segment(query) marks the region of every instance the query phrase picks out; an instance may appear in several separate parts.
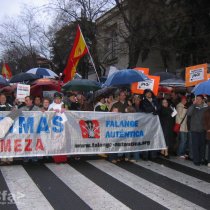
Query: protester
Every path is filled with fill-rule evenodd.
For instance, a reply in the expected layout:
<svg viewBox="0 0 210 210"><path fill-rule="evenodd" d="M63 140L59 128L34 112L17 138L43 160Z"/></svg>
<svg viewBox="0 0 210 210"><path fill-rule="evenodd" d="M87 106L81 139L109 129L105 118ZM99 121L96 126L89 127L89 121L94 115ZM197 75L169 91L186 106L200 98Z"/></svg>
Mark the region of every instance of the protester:
<svg viewBox="0 0 210 210"><path fill-rule="evenodd" d="M44 98L43 99L41 111L44 111L42 112L47 111L48 111L48 110L50 103L50 99L46 97Z"/></svg>
<svg viewBox="0 0 210 210"><path fill-rule="evenodd" d="M133 98L132 102L132 106L135 108L136 112L140 112L141 111L140 107L141 101L140 95L134 95Z"/></svg>
<svg viewBox="0 0 210 210"><path fill-rule="evenodd" d="M105 98L106 104L109 110L110 111L113 105L113 104L117 102L117 99L116 101L111 93L110 96L109 94L107 98Z"/></svg>
<svg viewBox="0 0 210 210"><path fill-rule="evenodd" d="M161 107L160 109L159 116L163 132L166 144L166 149L161 151L161 153L164 157L169 158L168 147L169 149L170 141L172 141L174 138L174 134L173 129L174 123L174 119L172 115L173 111L174 113L174 108L169 105L169 101L167 99L163 99L161 103Z"/></svg>
<svg viewBox="0 0 210 210"><path fill-rule="evenodd" d="M118 153L111 153L113 154L109 154L108 157L109 161L110 161L115 164L119 161L121 160L117 157L119 157ZM118 113L119 112L118 108L114 107L116 108L112 108L112 112L114 112Z"/></svg>
<svg viewBox="0 0 210 210"><path fill-rule="evenodd" d="M140 160L140 152L129 152L125 153L125 161L136 162ZM133 107L131 106L128 106L125 111L127 112L125 113L135 113L136 111L137 110Z"/></svg>
<svg viewBox="0 0 210 210"><path fill-rule="evenodd" d="M66 109L64 108L65 106L62 100L63 96L61 93L57 92L55 93L54 94L54 98L53 103L50 104L48 108L48 111L55 111L57 113L63 113ZM62 163L67 161L67 156L65 155L56 155L58 156L53 156L53 159L55 163Z"/></svg>
<svg viewBox="0 0 210 210"><path fill-rule="evenodd" d="M156 98L153 92L149 89L146 89L144 90L143 99L140 105L140 108L142 112L149 113L158 114L160 108Z"/></svg>
<svg viewBox="0 0 210 210"><path fill-rule="evenodd" d="M102 95L100 98L99 96L96 100L97 102L94 108L94 111L104 112L108 112L109 110L105 102L105 99Z"/></svg>
<svg viewBox="0 0 210 210"><path fill-rule="evenodd" d="M41 108L35 105L34 105L33 101L33 97L31 96L26 96L25 99L25 106L21 107L20 109L23 111L41 111Z"/></svg>
<svg viewBox="0 0 210 210"><path fill-rule="evenodd" d="M193 163L198 166L204 163L205 157L205 132L203 124L203 119L204 113L208 108L207 104L204 103L204 99L203 95L199 95L197 96L196 97L195 104L191 105L187 113L188 116L190 116L190 128L192 140L193 158Z"/></svg>
<svg viewBox="0 0 210 210"><path fill-rule="evenodd" d="M128 101L126 99L126 95L125 91L121 90L119 94L119 98L118 102L114 103L111 109L112 110L114 108L118 108L119 112L124 113L125 113L125 109L129 106Z"/></svg>
<svg viewBox="0 0 210 210"><path fill-rule="evenodd" d="M34 101L34 105L41 108L42 106L42 100L40 96L35 96Z"/></svg>
<svg viewBox="0 0 210 210"><path fill-rule="evenodd" d="M187 99L184 95L181 99L181 101L177 106L176 108L177 112L176 119L176 123L181 124L180 129L180 131L178 135L179 139L179 144L177 152L177 155L181 158L187 158L186 150L188 146L188 137L187 120Z"/></svg>
<svg viewBox="0 0 210 210"><path fill-rule="evenodd" d="M80 104L79 104L75 93L69 93L68 96L68 98L65 103L65 109L70 110L78 111L80 108Z"/></svg>
<svg viewBox="0 0 210 210"><path fill-rule="evenodd" d="M203 121L204 127L206 131L206 135L208 150L208 161L207 159L208 163L208 167L210 167L210 97L208 97L208 103L207 101L208 105L208 109L204 112L204 116Z"/></svg>
<svg viewBox="0 0 210 210"><path fill-rule="evenodd" d="M153 115L157 115L159 112L160 108L156 98L153 92L150 89L146 89L144 90L143 99L140 105L140 107L141 111L147 113L152 113ZM157 158L157 151L149 151L151 152L144 151L146 152L142 152L142 158L145 160Z"/></svg>
<svg viewBox="0 0 210 210"><path fill-rule="evenodd" d="M0 96L0 111L10 111L12 108L12 104L11 106L8 102L7 104L7 99L5 94L3 93L1 93Z"/></svg>
<svg viewBox="0 0 210 210"><path fill-rule="evenodd" d="M49 105L48 110L49 111L64 112L65 110L64 106L65 108L65 106L62 100L62 96L63 97L61 93L57 92L55 93L54 94L54 98L53 102Z"/></svg>
<svg viewBox="0 0 210 210"><path fill-rule="evenodd" d="M25 99L25 106L21 107L20 110L23 111L41 111L41 108L35 105L34 105L33 101L33 97L31 96L26 96ZM23 160L24 163L28 163L31 159L32 163L37 164L38 164L38 160L42 158L34 157L24 157Z"/></svg>
<svg viewBox="0 0 210 210"><path fill-rule="evenodd" d="M13 108L12 107L8 102L7 104L7 99L5 94L3 93L1 93L0 96L0 111L9 111ZM11 164L13 162L13 158L1 158L1 160L0 164L2 165L7 164Z"/></svg>

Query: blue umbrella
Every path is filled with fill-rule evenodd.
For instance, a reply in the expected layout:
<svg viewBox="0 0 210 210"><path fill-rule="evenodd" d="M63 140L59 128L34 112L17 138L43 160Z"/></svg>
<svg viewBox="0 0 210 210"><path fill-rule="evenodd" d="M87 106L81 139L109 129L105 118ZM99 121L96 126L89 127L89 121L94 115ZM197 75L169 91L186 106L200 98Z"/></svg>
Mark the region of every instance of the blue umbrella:
<svg viewBox="0 0 210 210"><path fill-rule="evenodd" d="M36 75L40 77L41 78L54 78L59 76L51 70L46 68L33 68L29 70L25 73L31 73Z"/></svg>
<svg viewBox="0 0 210 210"><path fill-rule="evenodd" d="M145 81L150 79L144 75L144 74L137 70L131 69L124 69L126 70L121 70L114 73L109 77L107 79L105 83L104 82L104 86L117 86L126 85L130 85L135 82Z"/></svg>
<svg viewBox="0 0 210 210"><path fill-rule="evenodd" d="M206 95L210 95L210 80L203 82L199 84L196 86L195 87L192 91L195 95L200 95L204 94Z"/></svg>
<svg viewBox="0 0 210 210"><path fill-rule="evenodd" d="M10 85L8 81L1 75L0 76L0 86L9 86Z"/></svg>

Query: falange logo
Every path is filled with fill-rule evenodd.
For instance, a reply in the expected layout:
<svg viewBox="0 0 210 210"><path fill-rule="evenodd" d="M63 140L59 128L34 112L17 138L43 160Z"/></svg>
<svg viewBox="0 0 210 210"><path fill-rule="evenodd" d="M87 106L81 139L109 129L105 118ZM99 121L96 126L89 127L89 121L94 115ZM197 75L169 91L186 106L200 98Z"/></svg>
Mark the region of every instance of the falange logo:
<svg viewBox="0 0 210 210"><path fill-rule="evenodd" d="M99 121L95 120L90 120L84 121L86 120L80 120L79 123L83 139L84 138L100 138L100 128Z"/></svg>

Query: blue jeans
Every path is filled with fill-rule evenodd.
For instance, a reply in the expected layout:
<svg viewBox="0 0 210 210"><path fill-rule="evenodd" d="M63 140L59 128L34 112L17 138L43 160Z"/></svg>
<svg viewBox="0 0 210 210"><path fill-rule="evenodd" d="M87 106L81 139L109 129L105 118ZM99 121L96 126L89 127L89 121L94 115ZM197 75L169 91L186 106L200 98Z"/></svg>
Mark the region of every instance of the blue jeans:
<svg viewBox="0 0 210 210"><path fill-rule="evenodd" d="M188 142L188 136L187 134L189 133L185 132L180 132L179 135L179 147L177 153L178 156L181 156L186 154L186 150Z"/></svg>

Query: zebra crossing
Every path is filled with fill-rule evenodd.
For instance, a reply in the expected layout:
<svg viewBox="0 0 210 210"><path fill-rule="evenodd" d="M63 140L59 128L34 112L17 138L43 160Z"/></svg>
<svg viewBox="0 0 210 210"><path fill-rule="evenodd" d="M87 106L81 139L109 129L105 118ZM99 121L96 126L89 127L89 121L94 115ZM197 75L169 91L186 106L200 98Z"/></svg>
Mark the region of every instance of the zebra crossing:
<svg viewBox="0 0 210 210"><path fill-rule="evenodd" d="M40 165L22 165L0 166L0 209L16 209L21 210L36 209L40 210L63 209L120 209L174 209L186 210L197 209L210 209L210 168L205 166L195 167L188 161L175 158L168 159L158 159L154 161L140 161L135 163L127 162L121 162L114 164L104 159L89 158L87 160L73 161L63 164L47 163Z"/></svg>

